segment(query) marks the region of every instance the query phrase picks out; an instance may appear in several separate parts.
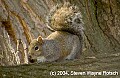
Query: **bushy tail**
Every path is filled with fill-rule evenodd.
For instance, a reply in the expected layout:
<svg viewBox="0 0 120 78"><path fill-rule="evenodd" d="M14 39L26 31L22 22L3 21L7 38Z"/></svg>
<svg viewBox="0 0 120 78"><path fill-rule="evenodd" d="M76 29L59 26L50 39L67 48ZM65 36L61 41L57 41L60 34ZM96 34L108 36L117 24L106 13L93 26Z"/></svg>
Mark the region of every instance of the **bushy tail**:
<svg viewBox="0 0 120 78"><path fill-rule="evenodd" d="M67 3L57 5L54 7L52 9L47 17L47 24L48 28L52 29L50 30L59 31L66 31L73 34L78 36L81 44L80 43L81 47L80 45L81 48L80 51L81 49L80 53L82 51L83 39L83 33L84 27L83 29L84 24L82 18L81 12L80 12L78 7L70 4L71 3L65 2Z"/></svg>

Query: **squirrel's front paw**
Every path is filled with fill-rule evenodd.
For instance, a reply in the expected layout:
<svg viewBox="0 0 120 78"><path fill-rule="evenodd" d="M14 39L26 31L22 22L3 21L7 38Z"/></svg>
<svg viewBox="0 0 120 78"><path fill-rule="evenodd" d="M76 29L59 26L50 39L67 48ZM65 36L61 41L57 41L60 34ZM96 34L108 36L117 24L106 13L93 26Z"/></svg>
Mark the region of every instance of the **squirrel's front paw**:
<svg viewBox="0 0 120 78"><path fill-rule="evenodd" d="M64 59L67 60L73 60L75 58L73 57L70 55L69 55Z"/></svg>
<svg viewBox="0 0 120 78"><path fill-rule="evenodd" d="M37 58L37 62L39 63L44 62L46 62L46 58L43 56L41 56Z"/></svg>

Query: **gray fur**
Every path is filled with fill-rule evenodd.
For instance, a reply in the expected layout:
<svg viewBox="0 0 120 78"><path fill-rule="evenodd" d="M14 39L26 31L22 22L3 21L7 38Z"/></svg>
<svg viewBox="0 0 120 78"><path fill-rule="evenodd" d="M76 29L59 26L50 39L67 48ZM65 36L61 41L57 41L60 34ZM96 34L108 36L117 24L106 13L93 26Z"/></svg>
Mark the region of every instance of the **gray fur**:
<svg viewBox="0 0 120 78"><path fill-rule="evenodd" d="M43 43L37 44L40 42L36 42L34 39L31 43L29 53L32 54L30 53L35 54L31 56L35 58L33 59L37 59L38 64L40 62L48 62L46 61L50 62L58 60L65 60L65 59L69 60L77 58L80 58L80 55L82 51L83 39L83 33L84 27L83 29L84 24L82 20L82 17L81 12L77 11L79 10L78 7L77 7L73 5L69 5L71 4L67 3L63 5L60 5L62 4L56 6L52 9L47 17L47 24L48 28L51 28L49 29L56 31L52 33L46 38L42 40ZM58 23L55 22L57 21L52 19L52 18L57 10L61 8L62 7L66 7L70 9L66 12L63 13L71 12L73 12L67 16L64 17L65 20L60 20L63 21L58 24ZM36 44L38 45L40 49L38 49L37 53L34 49L34 48L36 45ZM60 15L58 12L58 16L61 17L61 16L62 12ZM51 24L51 20L52 22L54 24ZM55 18L57 18L56 15ZM64 10L63 8L62 10ZM63 18L61 18L59 18L61 19ZM59 22L58 20L57 22Z"/></svg>

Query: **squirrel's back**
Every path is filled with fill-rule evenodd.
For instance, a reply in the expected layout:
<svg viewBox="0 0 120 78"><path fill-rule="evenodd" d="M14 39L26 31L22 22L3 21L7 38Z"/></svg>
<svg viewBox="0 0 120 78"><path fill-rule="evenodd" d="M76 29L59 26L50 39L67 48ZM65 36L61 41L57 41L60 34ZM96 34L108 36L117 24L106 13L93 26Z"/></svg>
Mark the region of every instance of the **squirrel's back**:
<svg viewBox="0 0 120 78"><path fill-rule="evenodd" d="M58 46L59 48L60 54L60 58L59 59L61 59L62 58L63 60L63 56L64 57L70 54L71 49L72 51L72 46L70 46L74 43L74 39L77 39L75 40L80 39L75 35L71 34L67 32L61 31L56 31L54 32L47 37L46 39L49 40L54 40L54 42L49 45L48 43L47 45L51 46L51 44L55 44L57 48ZM55 52L57 51L52 51ZM79 42L78 41L78 43L79 43ZM59 53L58 52L58 54L59 54Z"/></svg>

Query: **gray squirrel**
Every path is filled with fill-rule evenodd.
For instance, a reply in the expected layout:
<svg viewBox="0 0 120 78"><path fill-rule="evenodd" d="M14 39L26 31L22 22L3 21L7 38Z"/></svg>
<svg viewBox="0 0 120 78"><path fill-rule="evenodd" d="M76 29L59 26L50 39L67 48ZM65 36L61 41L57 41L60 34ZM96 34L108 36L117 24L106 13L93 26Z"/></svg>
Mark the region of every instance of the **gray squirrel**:
<svg viewBox="0 0 120 78"><path fill-rule="evenodd" d="M36 63L45 62L59 61L66 60L71 60L77 58L79 58L81 54L82 50L83 40L83 28L84 24L82 20L82 16L80 11L79 13L79 10L77 6L71 5L72 4L65 2L67 3L57 5L54 7L52 9L47 17L47 24L48 28L49 28L54 31L54 32L50 34L47 38L42 38L40 35L37 39L33 39L30 44L29 46L29 50L28 55L29 55L28 59L30 63L33 63L38 62Z"/></svg>

